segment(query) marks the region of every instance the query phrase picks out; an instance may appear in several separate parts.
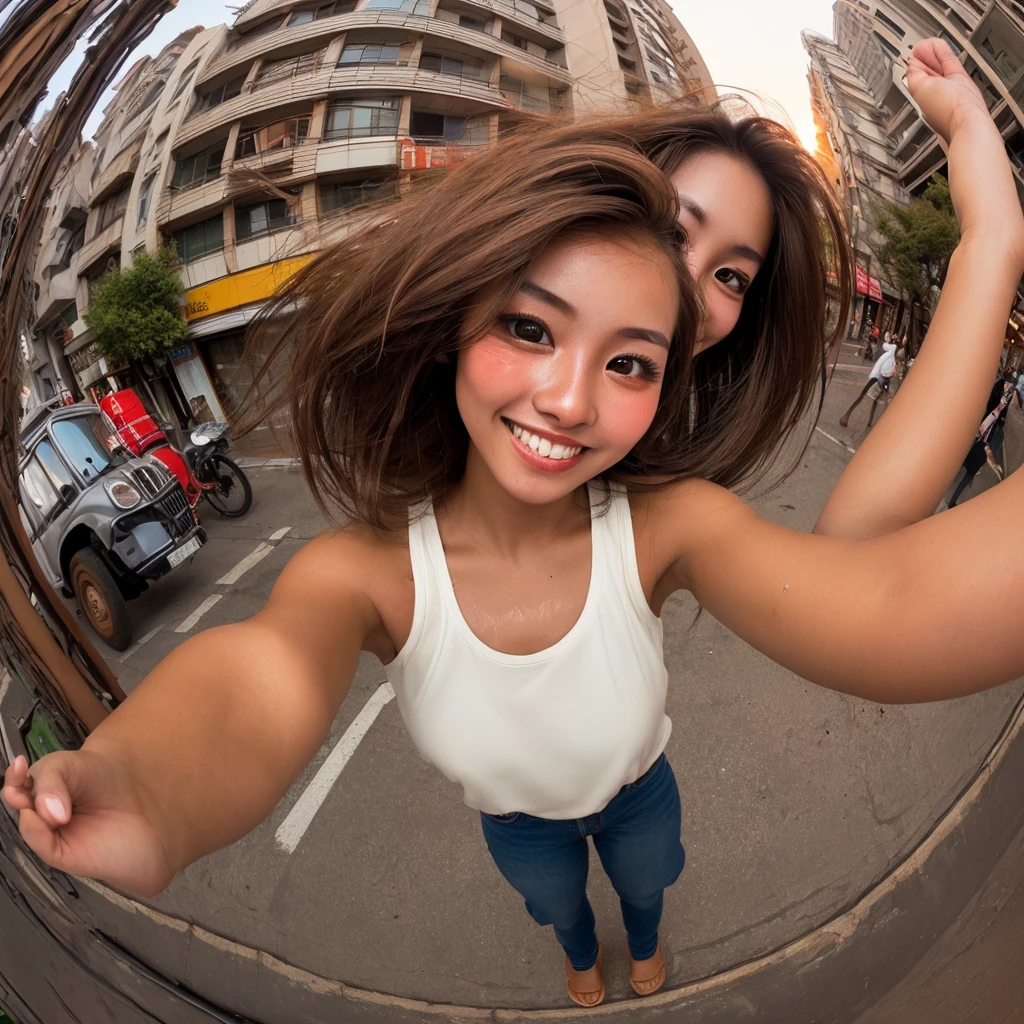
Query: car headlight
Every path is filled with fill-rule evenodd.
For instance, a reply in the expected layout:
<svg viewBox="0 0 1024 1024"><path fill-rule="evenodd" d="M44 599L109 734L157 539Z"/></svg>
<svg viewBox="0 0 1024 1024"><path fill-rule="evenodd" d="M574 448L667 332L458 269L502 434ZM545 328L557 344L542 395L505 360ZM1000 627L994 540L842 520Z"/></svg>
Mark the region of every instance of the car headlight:
<svg viewBox="0 0 1024 1024"><path fill-rule="evenodd" d="M141 498L138 492L128 483L121 481L114 482L105 484L105 489L112 501L121 508L128 509L138 504Z"/></svg>

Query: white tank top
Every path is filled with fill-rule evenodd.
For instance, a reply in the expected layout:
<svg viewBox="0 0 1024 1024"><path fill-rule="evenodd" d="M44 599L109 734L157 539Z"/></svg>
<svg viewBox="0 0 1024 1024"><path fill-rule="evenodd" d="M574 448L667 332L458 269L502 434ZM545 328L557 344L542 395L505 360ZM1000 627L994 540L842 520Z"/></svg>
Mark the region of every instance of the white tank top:
<svg viewBox="0 0 1024 1024"><path fill-rule="evenodd" d="M639 580L630 511L626 491L613 487L607 513L599 514L606 491L590 486L592 551L590 584L584 610L569 632L550 648L525 656L494 651L475 636L459 610L432 507L408 528L415 591L414 619L408 640L386 670L409 733L422 756L463 787L465 804L493 815L518 811L545 818L574 819L600 811L624 785L639 778L665 749L672 723L665 713L667 678L663 657L661 621L649 608Z"/></svg>

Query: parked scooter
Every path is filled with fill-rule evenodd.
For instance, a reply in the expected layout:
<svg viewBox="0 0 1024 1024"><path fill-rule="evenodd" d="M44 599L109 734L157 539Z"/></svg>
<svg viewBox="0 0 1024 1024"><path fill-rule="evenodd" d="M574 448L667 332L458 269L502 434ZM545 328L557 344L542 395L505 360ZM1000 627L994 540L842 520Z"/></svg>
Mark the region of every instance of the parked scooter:
<svg viewBox="0 0 1024 1024"><path fill-rule="evenodd" d="M201 423L193 430L184 454L171 444L166 434L149 415L135 391L127 387L100 400L100 407L110 420L126 448L135 455L148 454L162 462L179 480L190 506L194 511L201 497L223 516L237 517L245 514L251 506L252 496L251 487L243 471L227 455L229 427L226 423Z"/></svg>
<svg viewBox="0 0 1024 1024"><path fill-rule="evenodd" d="M229 427L227 423L207 422L198 425L191 433L184 455L194 482L201 489L201 494L214 509L227 518L243 516L250 508L252 501L251 485L241 468L227 456Z"/></svg>

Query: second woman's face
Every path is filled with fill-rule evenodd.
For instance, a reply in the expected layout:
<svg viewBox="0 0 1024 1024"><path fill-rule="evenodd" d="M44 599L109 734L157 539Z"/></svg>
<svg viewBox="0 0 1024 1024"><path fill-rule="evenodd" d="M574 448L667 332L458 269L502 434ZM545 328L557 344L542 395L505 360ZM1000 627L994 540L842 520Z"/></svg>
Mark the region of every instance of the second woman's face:
<svg viewBox="0 0 1024 1024"><path fill-rule="evenodd" d="M690 157L670 176L680 198L680 223L688 235L687 261L705 301L707 320L695 351L702 351L726 337L736 325L747 289L761 268L771 240L774 226L771 199L765 181L749 164L723 152L706 152Z"/></svg>
<svg viewBox="0 0 1024 1024"><path fill-rule="evenodd" d="M621 460L643 438L655 415L678 310L679 284L669 257L650 244L623 238L578 237L555 240L529 267L521 287L501 312L497 323L458 355L455 397L473 447L502 488L522 502L538 505L559 499Z"/></svg>

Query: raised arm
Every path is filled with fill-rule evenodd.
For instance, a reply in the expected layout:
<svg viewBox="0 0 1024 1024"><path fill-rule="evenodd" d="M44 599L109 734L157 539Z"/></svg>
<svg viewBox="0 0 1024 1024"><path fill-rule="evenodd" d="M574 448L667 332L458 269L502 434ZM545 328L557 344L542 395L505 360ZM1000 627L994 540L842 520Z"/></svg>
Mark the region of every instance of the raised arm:
<svg viewBox="0 0 1024 1024"><path fill-rule="evenodd" d="M343 535L316 539L299 552L284 570L264 608L250 620L207 630L181 644L152 671L117 710L90 735L80 751L52 753L32 766L33 784L24 780L24 762L7 770L3 798L18 814L23 838L47 863L71 873L100 878L145 897L162 891L181 867L240 838L266 817L322 743L349 688L365 638L380 626L374 606L359 588L362 547ZM57 814L46 802L58 800Z"/></svg>
<svg viewBox="0 0 1024 1024"><path fill-rule="evenodd" d="M660 509L668 526L659 544L678 544L680 555L668 572L667 588L690 589L704 608L751 645L811 682L878 702L905 703L945 699L992 687L1024 674L1024 646L1020 634L1016 599L1024 593L1024 546L1013 541L1021 535L1020 510L1024 501L1024 470L961 507L882 537L860 540L801 534L765 521L733 494L701 480L678 485ZM879 657L876 638L887 634L898 617L900 638Z"/></svg>
<svg viewBox="0 0 1024 1024"><path fill-rule="evenodd" d="M834 487L814 531L834 536L871 537L896 529L931 515L959 467L977 431L998 365L1008 316L1024 266L1024 222L1004 144L978 90L948 45L934 38L916 44L908 69L908 87L929 123L947 144L950 188L962 238L952 256L941 298L913 369Z"/></svg>

